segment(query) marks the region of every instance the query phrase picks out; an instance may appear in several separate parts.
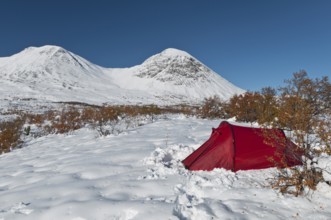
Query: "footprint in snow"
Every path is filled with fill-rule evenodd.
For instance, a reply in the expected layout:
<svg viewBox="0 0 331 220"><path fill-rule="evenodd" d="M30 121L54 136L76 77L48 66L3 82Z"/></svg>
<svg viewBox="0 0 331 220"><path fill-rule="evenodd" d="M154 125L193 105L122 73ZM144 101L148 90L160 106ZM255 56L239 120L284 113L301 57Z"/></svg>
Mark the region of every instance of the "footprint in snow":
<svg viewBox="0 0 331 220"><path fill-rule="evenodd" d="M31 204L29 203L20 202L20 203L14 205L8 208L1 210L0 209L0 213L4 213L21 214L28 215L33 212L33 209L26 208Z"/></svg>

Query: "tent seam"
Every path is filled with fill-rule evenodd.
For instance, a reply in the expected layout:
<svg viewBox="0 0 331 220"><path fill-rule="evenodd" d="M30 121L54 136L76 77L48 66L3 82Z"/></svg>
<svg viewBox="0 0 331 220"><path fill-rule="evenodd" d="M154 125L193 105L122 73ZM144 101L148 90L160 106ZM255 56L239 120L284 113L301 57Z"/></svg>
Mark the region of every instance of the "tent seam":
<svg viewBox="0 0 331 220"><path fill-rule="evenodd" d="M232 171L235 172L235 165L236 165L235 163L236 149L235 136L232 124L231 124L226 121L224 122L227 123L229 126L231 130L233 142L233 159L232 157L233 161L233 166Z"/></svg>

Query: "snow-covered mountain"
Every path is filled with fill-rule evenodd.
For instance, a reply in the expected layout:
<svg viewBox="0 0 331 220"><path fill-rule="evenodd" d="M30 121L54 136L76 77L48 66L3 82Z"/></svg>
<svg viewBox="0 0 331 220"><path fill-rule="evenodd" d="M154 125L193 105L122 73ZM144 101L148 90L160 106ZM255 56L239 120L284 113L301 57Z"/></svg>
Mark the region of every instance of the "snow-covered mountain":
<svg viewBox="0 0 331 220"><path fill-rule="evenodd" d="M141 64L130 68L105 68L94 64L75 54L57 46L44 46L42 47L30 47L13 56L0 58L0 98L12 99L23 98L53 101L75 101L99 104L103 103L124 104L150 103L161 104L196 103L210 96L217 95L224 99L228 99L235 94L242 93L243 90L235 86L217 74L186 52L175 49L167 49L162 52L151 57Z"/></svg>

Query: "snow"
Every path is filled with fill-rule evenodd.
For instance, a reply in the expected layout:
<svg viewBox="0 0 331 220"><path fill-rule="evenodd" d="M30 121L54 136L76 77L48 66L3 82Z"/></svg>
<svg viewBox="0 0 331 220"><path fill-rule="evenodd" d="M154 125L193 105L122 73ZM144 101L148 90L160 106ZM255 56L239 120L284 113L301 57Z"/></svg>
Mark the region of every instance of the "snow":
<svg viewBox="0 0 331 220"><path fill-rule="evenodd" d="M270 187L268 181L277 170L272 169L233 172L222 169L216 169L210 172L192 172L185 169L180 161L201 145L210 135L212 127L217 127L220 121L190 118L180 115L162 117L139 127L134 126L116 135L101 136L94 130L86 128L64 135L50 135L37 138L27 138L25 147L0 156L0 220L15 219L62 219L66 220L111 219L250 219L331 219L330 186L321 183L315 192L308 197L285 196ZM322 164L327 167L331 160L325 155L322 160Z"/></svg>
<svg viewBox="0 0 331 220"><path fill-rule="evenodd" d="M94 104L148 104L169 105L185 103L195 104L210 96L218 95L223 99L227 99L234 95L245 91L235 86L211 70L186 52L174 49L168 49L147 59L143 64L128 68L106 68L96 65L73 53L57 46L46 45L42 47L30 47L17 54L8 57L0 58L0 100L14 100L18 98L45 100L46 102L73 101Z"/></svg>
<svg viewBox="0 0 331 220"><path fill-rule="evenodd" d="M155 57L160 56L169 58L178 57L191 57L191 55L184 51L177 49L173 48L169 48L162 51L162 52L149 58L148 60L151 59L155 59Z"/></svg>

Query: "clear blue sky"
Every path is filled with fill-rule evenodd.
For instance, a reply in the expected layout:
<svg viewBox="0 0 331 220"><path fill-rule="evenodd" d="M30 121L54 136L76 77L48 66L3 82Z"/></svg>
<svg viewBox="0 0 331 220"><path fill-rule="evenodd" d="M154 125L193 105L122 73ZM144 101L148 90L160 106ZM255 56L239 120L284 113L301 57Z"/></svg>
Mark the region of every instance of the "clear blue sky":
<svg viewBox="0 0 331 220"><path fill-rule="evenodd" d="M18 52L29 46L40 46L48 44L61 46L87 59L96 64L106 67L128 67L139 64L152 55L170 47L187 51L215 71L238 86L248 90L256 90L266 86L277 86L282 85L284 79L290 78L293 72L303 69L307 70L311 77L331 76L331 1L327 0L166 0L84 0L80 1L76 0L1 0L0 5L0 57L8 56Z"/></svg>

